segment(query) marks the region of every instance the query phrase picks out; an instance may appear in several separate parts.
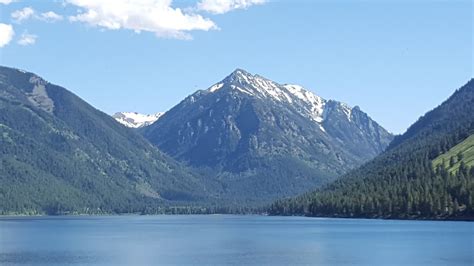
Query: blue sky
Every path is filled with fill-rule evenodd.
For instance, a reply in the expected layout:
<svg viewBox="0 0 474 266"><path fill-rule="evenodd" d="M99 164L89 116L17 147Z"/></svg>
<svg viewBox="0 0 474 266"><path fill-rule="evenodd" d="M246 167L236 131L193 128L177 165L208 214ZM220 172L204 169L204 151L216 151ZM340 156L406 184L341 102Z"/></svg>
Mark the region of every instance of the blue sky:
<svg viewBox="0 0 474 266"><path fill-rule="evenodd" d="M329 0L325 1L295 1L229 0L226 6L212 6L212 0L191 1L135 0L145 5L160 3L168 13L158 13L162 17L170 17L167 21L155 21L156 16L149 16L135 7L109 14L107 10L114 1L96 0L102 6L93 6L89 0L42 1L16 1L0 0L0 24L11 26L14 34L6 44L0 31L0 64L33 71L51 82L66 87L99 109L111 114L117 111L132 111L151 113L167 110L197 89L205 89L222 79L236 68L242 68L282 83L300 84L325 98L343 101L353 106L358 105L373 118L393 133L401 133L422 114L438 105L473 76L473 1L386 0L370 1ZM98 17L85 16L91 11L106 10ZM120 20L121 15L135 16L133 22ZM15 12L31 6L33 14ZM46 15L50 10L61 17Z"/></svg>

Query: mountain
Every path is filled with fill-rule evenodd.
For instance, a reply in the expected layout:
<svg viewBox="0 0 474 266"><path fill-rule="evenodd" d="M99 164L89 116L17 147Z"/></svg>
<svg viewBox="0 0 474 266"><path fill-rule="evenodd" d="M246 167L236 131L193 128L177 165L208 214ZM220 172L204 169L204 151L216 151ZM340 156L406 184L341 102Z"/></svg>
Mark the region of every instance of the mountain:
<svg viewBox="0 0 474 266"><path fill-rule="evenodd" d="M140 130L147 139L169 155L201 172L209 179L215 180L221 184L223 188L216 196L238 201L260 202L300 193L333 180L338 176L372 158L384 150L392 139L392 135L374 121L358 107L351 108L346 104L331 100L326 100L297 85L282 85L260 76L251 74L238 68L223 80L205 90L201 90L191 95L166 113L156 122Z"/></svg>
<svg viewBox="0 0 474 266"><path fill-rule="evenodd" d="M153 114L148 115L146 114L142 114L135 112L116 112L112 117L114 118L120 123L128 127L133 128L139 128L150 125L158 120L164 113L160 112Z"/></svg>
<svg viewBox="0 0 474 266"><path fill-rule="evenodd" d="M91 213L132 212L158 208L175 202L200 200L204 198L205 188L196 176L187 171L185 167L160 152L139 134L121 125L108 115L97 110L64 88L50 83L35 74L0 66L0 214L16 213L29 214L44 213L52 214L61 213Z"/></svg>
<svg viewBox="0 0 474 266"><path fill-rule="evenodd" d="M468 83L458 90L446 101L422 117L402 135L396 137L385 152L356 170L351 171L335 182L313 192L291 199L278 201L271 206L269 213L276 215L297 215L378 218L397 218L444 219L474 219L474 165L472 160L474 145L474 80L471 79Z"/></svg>

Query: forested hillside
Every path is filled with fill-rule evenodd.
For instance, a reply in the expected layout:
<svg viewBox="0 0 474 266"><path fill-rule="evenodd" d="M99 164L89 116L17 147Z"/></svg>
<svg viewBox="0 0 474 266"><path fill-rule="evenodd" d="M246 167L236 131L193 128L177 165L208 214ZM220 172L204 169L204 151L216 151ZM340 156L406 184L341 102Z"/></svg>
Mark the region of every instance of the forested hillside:
<svg viewBox="0 0 474 266"><path fill-rule="evenodd" d="M388 150L363 166L350 172L337 181L320 190L291 199L279 201L272 205L269 212L274 215L298 215L344 217L417 218L442 219L472 219L474 215L473 207L474 197L474 169L469 160L474 130L474 81L471 80L444 103L422 117L402 135L395 138ZM443 157L446 164L442 165Z"/></svg>
<svg viewBox="0 0 474 266"><path fill-rule="evenodd" d="M155 209L176 202L199 200L203 198L205 189L200 181L184 167L161 153L138 134L121 125L108 115L97 110L67 90L46 81L34 74L0 66L0 214L77 213L105 213L138 212Z"/></svg>

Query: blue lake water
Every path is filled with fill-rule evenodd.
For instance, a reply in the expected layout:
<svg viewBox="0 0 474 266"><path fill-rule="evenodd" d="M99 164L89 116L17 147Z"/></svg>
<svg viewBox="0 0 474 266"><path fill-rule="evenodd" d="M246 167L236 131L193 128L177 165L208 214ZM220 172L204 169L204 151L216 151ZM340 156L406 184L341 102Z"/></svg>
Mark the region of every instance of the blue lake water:
<svg viewBox="0 0 474 266"><path fill-rule="evenodd" d="M299 217L280 217L210 215L212 216L126 216L104 217L40 217L0 218L0 265L398 265L474 265L474 223L464 222L400 221L305 218Z"/></svg>

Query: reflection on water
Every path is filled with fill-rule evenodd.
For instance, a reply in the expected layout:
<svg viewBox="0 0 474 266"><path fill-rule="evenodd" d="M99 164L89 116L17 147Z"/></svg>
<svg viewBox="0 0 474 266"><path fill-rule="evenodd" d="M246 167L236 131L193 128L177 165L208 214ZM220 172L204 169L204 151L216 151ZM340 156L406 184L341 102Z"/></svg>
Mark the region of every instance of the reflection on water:
<svg viewBox="0 0 474 266"><path fill-rule="evenodd" d="M0 218L0 265L158 265L162 264L241 265L435 265L474 265L473 233L473 223L461 222L397 221L332 219L319 219L292 217L234 216L127 216L105 217L44 217Z"/></svg>

